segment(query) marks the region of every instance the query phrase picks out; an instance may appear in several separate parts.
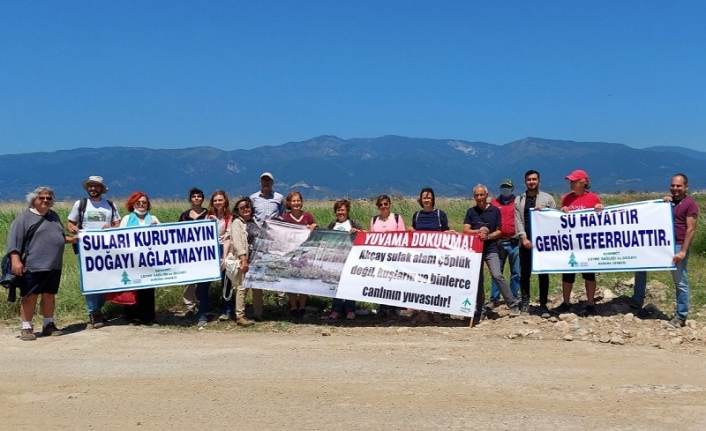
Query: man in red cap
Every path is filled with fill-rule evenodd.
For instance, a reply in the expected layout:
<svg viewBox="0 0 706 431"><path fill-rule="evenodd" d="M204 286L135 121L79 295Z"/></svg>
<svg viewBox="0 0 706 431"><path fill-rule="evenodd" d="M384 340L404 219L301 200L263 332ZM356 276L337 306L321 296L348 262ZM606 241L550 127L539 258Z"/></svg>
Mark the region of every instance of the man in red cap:
<svg viewBox="0 0 706 431"><path fill-rule="evenodd" d="M586 172L582 170L576 170L565 177L570 183L571 192L563 196L560 207L565 212L589 209L593 209L597 211L602 211L603 205L599 197L595 194L589 191L590 187L590 180ZM570 296L575 279L575 273L564 273L562 279L563 303L554 310L558 313L565 313L570 311ZM596 313L594 302L596 288L595 273L582 273L585 284L587 299L586 314L591 315Z"/></svg>

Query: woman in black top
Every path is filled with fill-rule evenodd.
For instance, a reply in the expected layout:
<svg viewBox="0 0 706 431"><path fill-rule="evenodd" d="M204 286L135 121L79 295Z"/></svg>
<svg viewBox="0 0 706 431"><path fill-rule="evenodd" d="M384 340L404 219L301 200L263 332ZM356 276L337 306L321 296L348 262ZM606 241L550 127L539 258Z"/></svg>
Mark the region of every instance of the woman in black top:
<svg viewBox="0 0 706 431"><path fill-rule="evenodd" d="M196 311L196 302L198 301L199 305L197 314L198 318L197 326L202 328L208 321L207 314L210 310L210 282L188 284L185 288L183 295L183 300L186 307L186 316L193 315ZM179 222L186 221L205 220L208 210L203 207L204 197L203 191L197 188L192 188L189 192L189 200L191 208L183 212L179 218Z"/></svg>

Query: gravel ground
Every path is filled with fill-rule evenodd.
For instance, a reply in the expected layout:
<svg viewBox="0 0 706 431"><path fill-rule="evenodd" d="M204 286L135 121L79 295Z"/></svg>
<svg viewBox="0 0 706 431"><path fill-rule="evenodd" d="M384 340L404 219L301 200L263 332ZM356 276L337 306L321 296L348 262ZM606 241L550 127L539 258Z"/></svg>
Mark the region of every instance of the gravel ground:
<svg viewBox="0 0 706 431"><path fill-rule="evenodd" d="M68 335L21 342L14 328L0 328L0 430L235 430L239 429L338 430L364 429L407 430L474 429L511 430L706 430L706 327L693 321L690 327L672 330L659 320L642 320L623 314L584 318L569 314L549 321L535 316L508 319L501 309L499 318L470 328L461 320L447 320L440 326L412 327L406 319L388 322L376 317L361 318L349 324L327 326L314 322L302 324L262 323L246 330L229 323L209 324L203 331L175 326L136 327L113 324L99 330L85 330L83 325L70 326Z"/></svg>

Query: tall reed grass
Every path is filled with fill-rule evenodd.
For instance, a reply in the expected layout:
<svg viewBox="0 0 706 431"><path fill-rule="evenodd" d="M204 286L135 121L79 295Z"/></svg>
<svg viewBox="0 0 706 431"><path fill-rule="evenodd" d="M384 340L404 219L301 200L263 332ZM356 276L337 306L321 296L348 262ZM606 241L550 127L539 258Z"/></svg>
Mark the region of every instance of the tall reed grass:
<svg viewBox="0 0 706 431"><path fill-rule="evenodd" d="M57 299L56 317L66 322L80 321L86 318L85 303L81 294L77 258L70 247L65 248L61 286ZM706 225L705 215L698 220L697 233L689 263L689 278L691 286L692 310L701 309L706 303ZM450 228L461 232L466 210L475 204L471 198L437 198L436 207L446 212L449 220ZM0 256L5 254L6 237L12 222L17 214L27 207L21 202L0 202ZM152 212L163 222L177 221L181 213L190 207L186 201L154 199ZM350 218L359 222L367 229L372 217L379 213L374 204L375 198L351 200ZM156 300L158 311L179 310L182 306L182 287L157 288ZM335 201L308 201L305 194L304 210L309 211L320 226L324 227L335 218L333 207ZM392 196L392 211L402 216L406 226L410 227L412 214L420 208L415 198ZM6 290L0 291L0 319L15 325L19 320L18 304L6 302ZM660 195L627 194L623 195L601 195L605 204L609 205L661 198ZM621 281L632 277L633 273L611 273L598 275L599 287L612 288ZM670 272L659 271L649 273L649 280L656 279L669 286L667 308L671 311L671 304L674 299ZM73 202L57 202L53 208L60 216L62 220L66 220ZM277 317L274 294L266 293L266 306L271 317ZM559 295L561 283L560 275L551 275L551 294ZM220 295L218 283L212 283L212 304L218 304ZM329 305L328 299L312 298L312 304L322 307ZM696 199L702 212L706 209L706 197L697 195ZM119 307L109 307L106 312L114 317L120 312ZM536 299L538 294L535 276L532 285L532 298ZM125 214L124 201L115 201L116 206ZM485 290L489 290L490 278L487 274Z"/></svg>

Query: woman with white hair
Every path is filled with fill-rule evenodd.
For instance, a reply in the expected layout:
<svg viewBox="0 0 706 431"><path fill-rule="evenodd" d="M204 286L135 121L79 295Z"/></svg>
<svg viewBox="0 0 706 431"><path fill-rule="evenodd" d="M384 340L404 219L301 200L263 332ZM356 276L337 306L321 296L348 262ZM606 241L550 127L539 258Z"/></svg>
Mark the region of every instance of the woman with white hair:
<svg viewBox="0 0 706 431"><path fill-rule="evenodd" d="M21 296L20 313L22 324L20 338L25 341L36 340L33 328L33 319L39 295L41 295L40 309L44 318L42 336L56 336L64 334L56 326L54 320L55 299L60 283L64 244L77 242L78 237L66 235L59 216L51 209L54 203L54 192L48 187L39 187L27 194L28 209L18 214L11 225L7 240L7 249L11 262L12 273L17 277Z"/></svg>

